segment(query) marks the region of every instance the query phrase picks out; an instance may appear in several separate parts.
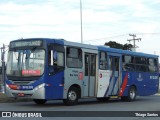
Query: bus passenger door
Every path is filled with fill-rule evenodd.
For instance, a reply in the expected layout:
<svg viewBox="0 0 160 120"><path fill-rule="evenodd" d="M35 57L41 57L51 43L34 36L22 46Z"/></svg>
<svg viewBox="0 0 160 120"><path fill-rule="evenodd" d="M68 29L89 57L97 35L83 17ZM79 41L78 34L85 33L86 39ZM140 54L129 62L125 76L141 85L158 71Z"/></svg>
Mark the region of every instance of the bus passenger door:
<svg viewBox="0 0 160 120"><path fill-rule="evenodd" d="M106 97L107 96L118 95L119 89L120 91L120 86L122 82L121 73L121 66L120 68L121 64L121 56L117 55L110 55L108 56L110 75L109 85L107 93Z"/></svg>
<svg viewBox="0 0 160 120"><path fill-rule="evenodd" d="M48 76L45 82L46 82L47 85L45 86L46 90L45 93L46 91L46 99L62 99L63 97L64 75L64 70L65 66L64 61L64 52L65 54L64 46L51 44L51 45L48 46L48 61L45 62L48 62Z"/></svg>
<svg viewBox="0 0 160 120"><path fill-rule="evenodd" d="M96 54L85 53L85 67L84 80L83 85L84 83L84 96L86 97L90 96L89 97L95 96L95 85L96 81L95 83L96 79Z"/></svg>

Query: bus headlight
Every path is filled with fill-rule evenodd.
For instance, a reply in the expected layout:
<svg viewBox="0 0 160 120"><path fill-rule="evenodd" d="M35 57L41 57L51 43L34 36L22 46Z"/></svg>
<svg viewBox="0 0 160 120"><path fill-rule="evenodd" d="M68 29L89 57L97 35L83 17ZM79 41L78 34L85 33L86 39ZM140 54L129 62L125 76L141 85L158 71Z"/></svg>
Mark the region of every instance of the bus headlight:
<svg viewBox="0 0 160 120"><path fill-rule="evenodd" d="M33 90L38 91L36 90L40 89L45 86L45 83L39 85Z"/></svg>

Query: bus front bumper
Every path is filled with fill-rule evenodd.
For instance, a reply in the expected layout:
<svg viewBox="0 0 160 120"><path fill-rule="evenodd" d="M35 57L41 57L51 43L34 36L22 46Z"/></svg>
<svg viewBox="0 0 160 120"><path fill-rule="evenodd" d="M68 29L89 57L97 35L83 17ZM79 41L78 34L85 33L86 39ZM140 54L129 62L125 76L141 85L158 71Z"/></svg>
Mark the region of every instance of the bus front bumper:
<svg viewBox="0 0 160 120"><path fill-rule="evenodd" d="M38 99L45 99L45 84L42 84L31 90L18 90L12 89L9 87L10 86L6 84L5 89L6 90L5 93L8 97L19 98L23 98Z"/></svg>

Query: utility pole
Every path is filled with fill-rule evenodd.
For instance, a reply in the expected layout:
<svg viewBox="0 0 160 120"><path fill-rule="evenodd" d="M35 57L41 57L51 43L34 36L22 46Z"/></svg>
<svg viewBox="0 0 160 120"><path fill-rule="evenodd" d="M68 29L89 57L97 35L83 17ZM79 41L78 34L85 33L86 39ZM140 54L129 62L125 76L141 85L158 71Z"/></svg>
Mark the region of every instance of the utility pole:
<svg viewBox="0 0 160 120"><path fill-rule="evenodd" d="M139 46L136 46L136 39L138 42L141 41L141 38L136 38L136 34L130 34L128 35L133 37L133 39L126 40L130 42L133 41L133 48L135 52L137 50L135 49Z"/></svg>
<svg viewBox="0 0 160 120"><path fill-rule="evenodd" d="M81 29L80 27L81 31L81 43L83 43L83 33L82 20L82 0L80 0L80 17Z"/></svg>

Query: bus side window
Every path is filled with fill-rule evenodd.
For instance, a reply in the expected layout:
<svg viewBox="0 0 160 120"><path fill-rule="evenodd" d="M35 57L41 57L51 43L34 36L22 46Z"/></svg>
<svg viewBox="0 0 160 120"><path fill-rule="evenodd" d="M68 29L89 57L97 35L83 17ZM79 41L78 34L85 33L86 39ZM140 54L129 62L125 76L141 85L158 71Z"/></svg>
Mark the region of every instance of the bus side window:
<svg viewBox="0 0 160 120"><path fill-rule="evenodd" d="M64 66L64 53L62 52L56 52L56 58L54 58L54 63L55 61L54 66L56 63L57 66L62 67ZM54 55L55 55L55 54L54 53Z"/></svg>
<svg viewBox="0 0 160 120"><path fill-rule="evenodd" d="M114 60L115 64L115 70L118 71L119 71L119 58L114 58L115 62Z"/></svg>
<svg viewBox="0 0 160 120"><path fill-rule="evenodd" d="M68 68L82 68L82 52L81 48L67 47L66 51L67 49L66 62Z"/></svg>
<svg viewBox="0 0 160 120"><path fill-rule="evenodd" d="M156 60L152 58L149 58L148 61L149 68L149 72L154 72L158 71Z"/></svg>
<svg viewBox="0 0 160 120"><path fill-rule="evenodd" d="M49 75L52 75L63 70L64 70L64 48L60 46L56 45L55 44L54 48L52 47L54 49L49 50L48 55L49 59L48 57L49 72Z"/></svg>
<svg viewBox="0 0 160 120"><path fill-rule="evenodd" d="M127 55L123 55L122 58L122 63L123 61L122 66L123 64L122 68L123 66L123 71L134 71L135 69L134 61L134 57L132 56Z"/></svg>
<svg viewBox="0 0 160 120"><path fill-rule="evenodd" d="M109 58L109 69L112 70L113 70L113 64L112 61L113 63L113 58Z"/></svg>
<svg viewBox="0 0 160 120"><path fill-rule="evenodd" d="M99 55L100 60L99 65L100 69L105 70L107 69L107 54L104 52L100 52Z"/></svg>

